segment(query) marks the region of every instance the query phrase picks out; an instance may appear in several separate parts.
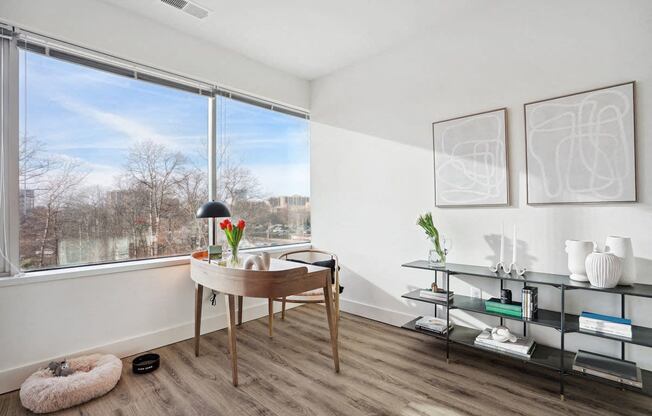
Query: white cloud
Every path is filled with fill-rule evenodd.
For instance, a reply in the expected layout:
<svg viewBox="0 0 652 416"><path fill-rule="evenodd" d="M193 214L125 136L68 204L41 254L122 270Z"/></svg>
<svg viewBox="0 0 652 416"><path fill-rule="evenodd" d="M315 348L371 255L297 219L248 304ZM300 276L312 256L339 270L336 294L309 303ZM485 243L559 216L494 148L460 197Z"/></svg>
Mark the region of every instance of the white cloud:
<svg viewBox="0 0 652 416"><path fill-rule="evenodd" d="M310 168L308 163L297 163L295 164L286 164L280 165L276 164L270 165L257 165L249 167L254 175L258 180L265 196L284 195L292 195L296 194L310 196Z"/></svg>

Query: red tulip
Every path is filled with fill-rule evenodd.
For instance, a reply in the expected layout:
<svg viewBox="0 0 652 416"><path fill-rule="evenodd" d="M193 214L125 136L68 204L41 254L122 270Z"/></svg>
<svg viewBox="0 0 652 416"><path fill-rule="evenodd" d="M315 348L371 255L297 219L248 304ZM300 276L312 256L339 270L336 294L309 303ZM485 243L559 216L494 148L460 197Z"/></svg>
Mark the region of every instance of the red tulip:
<svg viewBox="0 0 652 416"><path fill-rule="evenodd" d="M226 225L226 229L227 228L229 232L231 232L233 228L232 224L229 221Z"/></svg>
<svg viewBox="0 0 652 416"><path fill-rule="evenodd" d="M240 219L238 222L237 226L240 230L244 230L246 224L244 220Z"/></svg>

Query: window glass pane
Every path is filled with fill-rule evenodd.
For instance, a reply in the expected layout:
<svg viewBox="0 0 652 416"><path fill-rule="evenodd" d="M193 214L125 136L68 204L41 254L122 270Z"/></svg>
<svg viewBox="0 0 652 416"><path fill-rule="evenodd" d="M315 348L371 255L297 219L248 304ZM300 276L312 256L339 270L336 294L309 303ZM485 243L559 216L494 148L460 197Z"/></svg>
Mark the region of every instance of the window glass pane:
<svg viewBox="0 0 652 416"><path fill-rule="evenodd" d="M196 210L208 198L207 175L208 98L112 74L21 50L20 63L20 254L23 271L183 254L206 245L207 223L194 218Z"/></svg>
<svg viewBox="0 0 652 416"><path fill-rule="evenodd" d="M307 120L266 109L224 97L218 97L218 142L220 151L218 157L218 195L230 205L233 217L245 219L248 223L241 247L254 247L298 243L310 241L310 215L309 124Z"/></svg>

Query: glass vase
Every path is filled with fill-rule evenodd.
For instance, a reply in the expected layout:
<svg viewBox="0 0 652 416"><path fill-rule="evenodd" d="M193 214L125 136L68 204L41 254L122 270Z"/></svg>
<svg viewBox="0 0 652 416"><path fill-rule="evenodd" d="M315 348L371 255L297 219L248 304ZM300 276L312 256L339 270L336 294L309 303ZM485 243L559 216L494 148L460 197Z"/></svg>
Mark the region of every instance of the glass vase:
<svg viewBox="0 0 652 416"><path fill-rule="evenodd" d="M230 257L229 257L227 262L229 267L236 268L240 267L240 259L238 251L239 250L238 246L234 246L236 247L231 247Z"/></svg>
<svg viewBox="0 0 652 416"><path fill-rule="evenodd" d="M439 250L435 249L430 249L432 250L429 250L428 262L431 267L444 267L446 263L446 255L444 251Z"/></svg>

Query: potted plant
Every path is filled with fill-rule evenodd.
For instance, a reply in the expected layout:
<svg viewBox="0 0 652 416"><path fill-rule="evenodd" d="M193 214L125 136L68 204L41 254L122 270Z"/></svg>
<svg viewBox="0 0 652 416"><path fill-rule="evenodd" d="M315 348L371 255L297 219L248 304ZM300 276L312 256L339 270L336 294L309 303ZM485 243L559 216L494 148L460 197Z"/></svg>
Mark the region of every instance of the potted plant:
<svg viewBox="0 0 652 416"><path fill-rule="evenodd" d="M432 214L429 212L418 217L417 223L425 232L427 236L431 241L433 245L433 249L430 250L428 260L431 265L435 267L441 267L445 266L446 260L447 249L442 246L442 241L440 241L440 234L433 222ZM443 244L447 243L442 236Z"/></svg>

